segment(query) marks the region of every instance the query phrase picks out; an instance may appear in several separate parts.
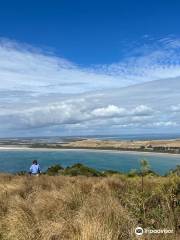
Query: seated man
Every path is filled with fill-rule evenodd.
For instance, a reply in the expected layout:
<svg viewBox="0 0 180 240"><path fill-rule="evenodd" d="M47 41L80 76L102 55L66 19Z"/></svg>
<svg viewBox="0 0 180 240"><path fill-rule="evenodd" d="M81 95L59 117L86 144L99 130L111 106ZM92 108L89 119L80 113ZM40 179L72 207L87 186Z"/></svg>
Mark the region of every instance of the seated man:
<svg viewBox="0 0 180 240"><path fill-rule="evenodd" d="M40 166L37 162L37 160L33 160L32 164L30 168L29 174L32 175L37 176L41 173Z"/></svg>

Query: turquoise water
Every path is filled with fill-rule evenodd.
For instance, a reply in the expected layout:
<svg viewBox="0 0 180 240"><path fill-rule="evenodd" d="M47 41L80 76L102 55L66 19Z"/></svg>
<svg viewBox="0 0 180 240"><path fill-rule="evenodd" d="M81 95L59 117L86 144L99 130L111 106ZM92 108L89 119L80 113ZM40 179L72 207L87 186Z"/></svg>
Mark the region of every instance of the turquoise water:
<svg viewBox="0 0 180 240"><path fill-rule="evenodd" d="M49 151L40 151L26 150L24 151L12 150L10 151L0 151L0 172L10 172L12 173L20 171L27 171L33 159L37 159L41 166L42 170L46 170L50 166L54 164L59 164L64 167L69 166L75 163L82 163L90 167L95 168L99 170L108 170L106 169L116 170L124 172L127 172L132 169L139 169L139 163L141 159L145 159L149 161L151 169L163 175L167 171L176 167L176 165L180 165L180 156L176 155L154 154L142 153L136 153L105 151L81 150L71 150Z"/></svg>

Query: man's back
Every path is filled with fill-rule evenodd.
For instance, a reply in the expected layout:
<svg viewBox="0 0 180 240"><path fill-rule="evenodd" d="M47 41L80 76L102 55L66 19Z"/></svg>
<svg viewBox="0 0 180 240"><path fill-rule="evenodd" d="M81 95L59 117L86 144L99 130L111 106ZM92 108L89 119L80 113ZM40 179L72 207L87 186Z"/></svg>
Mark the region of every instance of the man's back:
<svg viewBox="0 0 180 240"><path fill-rule="evenodd" d="M40 173L40 169L39 164L32 164L30 168L30 173L33 174L39 174Z"/></svg>

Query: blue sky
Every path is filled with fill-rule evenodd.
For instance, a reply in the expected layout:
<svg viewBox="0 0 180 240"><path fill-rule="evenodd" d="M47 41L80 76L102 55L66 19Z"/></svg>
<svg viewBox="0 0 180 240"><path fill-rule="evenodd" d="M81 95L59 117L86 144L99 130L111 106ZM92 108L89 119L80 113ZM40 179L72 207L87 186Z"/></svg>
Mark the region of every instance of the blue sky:
<svg viewBox="0 0 180 240"><path fill-rule="evenodd" d="M51 50L60 56L78 64L86 65L93 64L108 64L119 61L127 52L132 47L137 44L142 45L145 40L144 36L149 36L157 39L172 35L180 38L179 27L179 16L180 4L178 0L137 0L90 0L79 0L75 1L71 0L56 0L50 1L44 0L32 1L17 0L11 1L1 1L0 18L0 35L18 41L27 43L41 48L42 47Z"/></svg>
<svg viewBox="0 0 180 240"><path fill-rule="evenodd" d="M180 86L180 32L179 27L180 17L179 13L180 7L179 1L140 1L99 1L54 1L8 1L1 1L0 18L0 133L2 137L10 136L55 135L110 134L154 132L180 132L180 94L178 90Z"/></svg>

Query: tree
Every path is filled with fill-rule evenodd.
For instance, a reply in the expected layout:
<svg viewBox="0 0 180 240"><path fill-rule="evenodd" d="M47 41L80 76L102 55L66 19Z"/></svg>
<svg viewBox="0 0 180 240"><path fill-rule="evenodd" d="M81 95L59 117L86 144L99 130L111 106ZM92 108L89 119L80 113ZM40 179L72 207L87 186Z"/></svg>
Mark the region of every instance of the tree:
<svg viewBox="0 0 180 240"><path fill-rule="evenodd" d="M140 161L140 164L141 168L140 166L141 176L142 178L141 179L142 193L144 190L144 177L148 172L150 170L150 166L148 162L148 161L143 159L143 160Z"/></svg>

